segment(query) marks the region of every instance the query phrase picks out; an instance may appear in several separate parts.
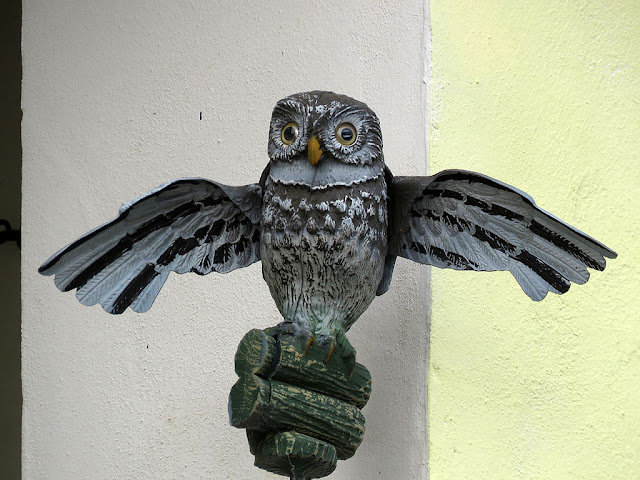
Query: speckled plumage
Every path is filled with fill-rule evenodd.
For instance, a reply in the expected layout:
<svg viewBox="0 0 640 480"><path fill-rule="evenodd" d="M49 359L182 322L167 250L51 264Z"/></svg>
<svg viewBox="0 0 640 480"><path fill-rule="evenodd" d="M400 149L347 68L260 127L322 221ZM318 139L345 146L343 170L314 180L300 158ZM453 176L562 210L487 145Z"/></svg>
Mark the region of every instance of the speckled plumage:
<svg viewBox="0 0 640 480"><path fill-rule="evenodd" d="M261 227L262 234L261 251L264 278L278 307L286 322L291 322L305 332L328 335L337 329L345 332L366 309L375 297L376 289L381 280L387 247L387 225L386 188L383 176L367 181L355 191L350 187L335 187L324 190L311 191L303 186L282 186L268 179L265 190L263 216Z"/></svg>
<svg viewBox="0 0 640 480"><path fill-rule="evenodd" d="M526 294L534 300L542 300L548 292L563 294L574 283L585 283L589 277L588 268L604 270L605 258L616 258L614 251L536 206L532 198L513 187L480 174L450 169L429 177L393 177L383 161L381 128L375 113L364 104L346 96L318 91L296 94L279 101L273 111L268 140L269 163L259 183L234 188L204 179L183 179L165 184L121 208L118 218L94 230L52 256L38 270L45 275L55 274L55 283L62 292L77 289L76 297L85 305L100 303L107 312L117 314L129 308L142 313L150 308L170 272L226 273L262 260L263 276L284 319L283 327L299 334L332 339L348 330L376 296L388 291L396 256L443 268L484 271L505 270L511 272Z"/></svg>

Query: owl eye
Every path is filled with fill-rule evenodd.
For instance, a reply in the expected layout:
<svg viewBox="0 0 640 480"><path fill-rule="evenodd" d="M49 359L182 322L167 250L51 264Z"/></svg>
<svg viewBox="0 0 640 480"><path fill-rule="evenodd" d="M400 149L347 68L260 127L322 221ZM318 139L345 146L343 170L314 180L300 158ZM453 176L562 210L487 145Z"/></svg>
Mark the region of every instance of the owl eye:
<svg viewBox="0 0 640 480"><path fill-rule="evenodd" d="M299 128L296 122L290 122L283 127L281 134L281 138L282 142L286 145L291 145L295 140L298 136L299 132Z"/></svg>
<svg viewBox="0 0 640 480"><path fill-rule="evenodd" d="M355 142L357 135L355 128L349 123L341 123L336 129L335 133L338 140L341 144L347 146L351 145Z"/></svg>

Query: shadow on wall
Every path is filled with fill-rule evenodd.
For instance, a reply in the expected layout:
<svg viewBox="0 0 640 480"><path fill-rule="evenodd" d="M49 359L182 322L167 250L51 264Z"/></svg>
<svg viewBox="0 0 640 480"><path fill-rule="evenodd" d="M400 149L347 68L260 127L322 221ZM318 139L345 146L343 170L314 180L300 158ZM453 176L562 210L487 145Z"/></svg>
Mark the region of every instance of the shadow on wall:
<svg viewBox="0 0 640 480"><path fill-rule="evenodd" d="M16 242L8 234L4 236L7 241L0 244L0 363L2 367L0 377L0 469L3 479L12 480L21 478L21 411L22 407L20 365L21 318L20 301L20 251ZM17 231L20 227L21 183L21 140L20 135L21 113L21 19L22 1L6 1L0 8L0 43L4 46L0 51L0 61L3 66L0 84L0 103L3 107L0 111L0 219L6 220ZM2 223L0 233L4 233L7 227Z"/></svg>

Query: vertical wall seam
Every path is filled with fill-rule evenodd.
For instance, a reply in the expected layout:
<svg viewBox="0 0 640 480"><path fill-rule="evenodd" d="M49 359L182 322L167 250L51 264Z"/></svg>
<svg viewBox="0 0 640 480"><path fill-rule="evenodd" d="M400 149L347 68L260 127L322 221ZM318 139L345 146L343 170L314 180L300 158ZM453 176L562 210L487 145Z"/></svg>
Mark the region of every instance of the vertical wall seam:
<svg viewBox="0 0 640 480"><path fill-rule="evenodd" d="M426 173L430 175L429 136L430 129L431 89L432 70L431 65L432 41L430 6L430 0L424 0L423 9L422 53L423 72L421 90L421 109L423 121L423 150L425 161ZM429 419L428 415L429 407L428 383L429 369L430 343L432 285L432 267L428 267L427 280L427 293L428 297L426 317L426 361L424 377L425 392L426 398L424 402L425 436L425 463L426 467L425 478L429 480Z"/></svg>

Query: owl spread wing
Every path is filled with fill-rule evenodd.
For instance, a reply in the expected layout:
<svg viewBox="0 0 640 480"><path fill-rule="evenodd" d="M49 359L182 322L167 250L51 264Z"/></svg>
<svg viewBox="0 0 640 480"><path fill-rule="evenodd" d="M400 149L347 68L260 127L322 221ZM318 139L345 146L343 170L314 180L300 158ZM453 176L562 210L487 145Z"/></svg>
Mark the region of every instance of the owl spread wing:
<svg viewBox="0 0 640 480"><path fill-rule="evenodd" d="M602 271L605 267L605 258L615 258L617 254L602 244L537 207L531 197L501 182L479 174L460 170L448 170L431 177L395 177L390 187L390 196L392 205L389 253L404 257L420 263L460 270L490 271L503 270L511 272L526 294L533 300L542 300L549 291L561 294L569 289L571 282L582 284L589 279L588 267Z"/></svg>
<svg viewBox="0 0 640 480"><path fill-rule="evenodd" d="M136 312L145 312L150 308L171 271L179 273L193 272L202 275L215 271L223 274L260 260L260 233L259 226L262 201L261 188L258 184L239 187L230 187L203 179L185 178L165 184L121 207L118 218L93 230L55 254L40 267L39 272L44 275L55 275L55 284L62 292L77 289L76 297L84 305L100 304L108 313L119 314L129 307Z"/></svg>

